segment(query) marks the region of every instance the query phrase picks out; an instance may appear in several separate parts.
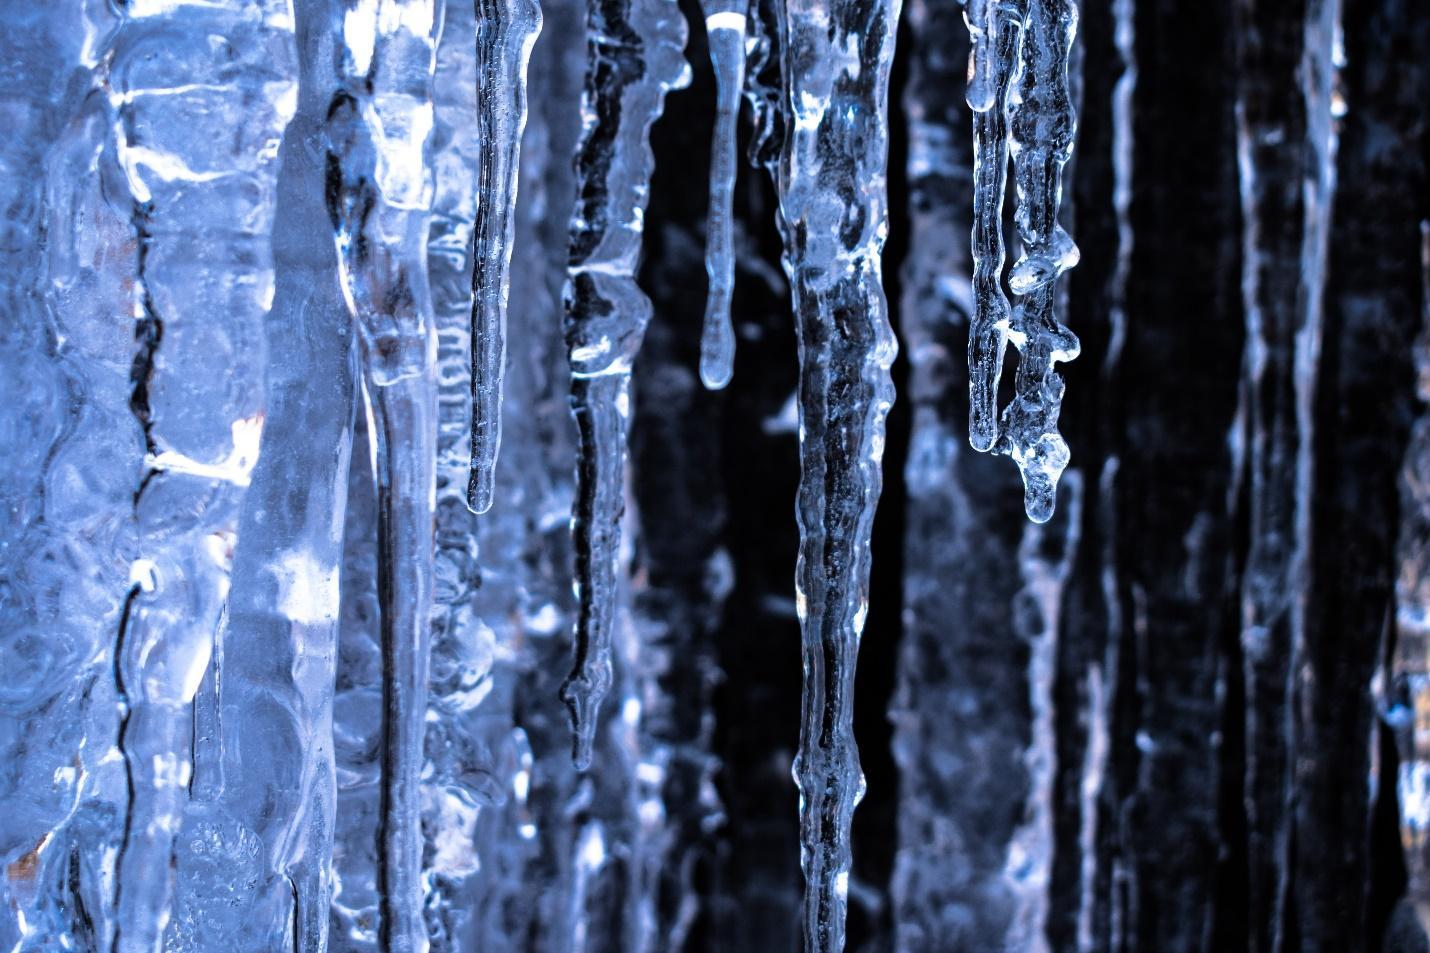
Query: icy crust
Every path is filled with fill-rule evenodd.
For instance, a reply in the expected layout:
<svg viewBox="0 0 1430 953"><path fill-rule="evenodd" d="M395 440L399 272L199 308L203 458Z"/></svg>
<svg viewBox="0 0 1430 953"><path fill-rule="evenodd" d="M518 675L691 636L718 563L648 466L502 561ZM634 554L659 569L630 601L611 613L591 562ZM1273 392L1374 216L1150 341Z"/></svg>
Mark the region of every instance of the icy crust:
<svg viewBox="0 0 1430 953"><path fill-rule="evenodd" d="M796 1L787 5L782 48L784 139L778 174L779 205L800 355L799 406L801 478L796 509L800 530L796 599L803 635L804 680L800 745L793 772L801 795L801 861L807 882L803 917L807 950L835 953L843 948L850 858L849 825L864 786L852 729L854 673L859 640L868 609L869 540L880 487L886 417L894 396L890 370L897 349L881 281L880 256L886 233L887 95L899 4L890 0Z"/></svg>
<svg viewBox="0 0 1430 953"><path fill-rule="evenodd" d="M589 766L599 708L612 683L611 649L618 584L631 367L651 315L650 301L634 281L653 160L648 142L650 125L662 114L665 93L689 82L689 69L682 54L686 33L685 20L673 0L620 0L589 6L587 26L588 62L582 109L583 128L576 159L577 203L571 222L565 329L572 378L571 405L578 429L577 495L572 517L579 613L576 626L573 670L560 690L573 725L573 761L582 768Z"/></svg>

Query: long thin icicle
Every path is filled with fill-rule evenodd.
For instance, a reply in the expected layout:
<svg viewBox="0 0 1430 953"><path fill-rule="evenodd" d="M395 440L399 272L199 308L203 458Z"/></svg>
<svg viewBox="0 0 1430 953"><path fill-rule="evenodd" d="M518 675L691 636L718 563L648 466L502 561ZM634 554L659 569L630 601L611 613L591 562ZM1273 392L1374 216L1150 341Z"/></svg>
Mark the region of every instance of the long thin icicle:
<svg viewBox="0 0 1430 953"><path fill-rule="evenodd" d="M577 496L571 517L580 608L575 633L574 666L560 693L570 711L574 734L573 761L583 771L590 763L599 707L611 684L611 644L617 591L631 368L652 312L649 300L634 281L653 160L648 143L649 127L662 112L666 91L688 83L689 70L682 53L686 32L684 19L673 0L621 0L590 4L587 23L588 65L582 108L586 121L577 157L578 201L572 224L565 329L572 374L571 404L578 426Z"/></svg>
<svg viewBox="0 0 1430 953"><path fill-rule="evenodd" d="M335 231L343 290L359 332L367 406L373 424L379 513L379 585L383 662L382 777L378 858L381 905L380 943L391 953L426 951L428 944L422 914L420 784L425 721L432 596L436 439L435 331L425 263L432 190L426 151L433 120L433 85L441 0L343 0L332 10L342 41L335 50L337 86L327 115L328 201Z"/></svg>
<svg viewBox="0 0 1430 953"><path fill-rule="evenodd" d="M972 250L974 299L968 345L970 377L970 444L981 452L993 449L998 437L997 398L1011 309L1001 283L1005 259L1003 220L1008 155L1007 102L1010 81L1020 55L1027 1L999 3L995 0L969 0L966 15L971 40L969 79L965 98L973 111L974 173Z"/></svg>
<svg viewBox="0 0 1430 953"><path fill-rule="evenodd" d="M536 0L476 0L477 126L482 145L477 173L478 202L473 242L471 345L471 388L472 400L471 463L466 505L475 513L484 513L492 506L495 465L501 442L502 385L506 352L506 323L520 147L527 114L526 73L532 47L541 28L541 10Z"/></svg>
<svg viewBox="0 0 1430 953"><path fill-rule="evenodd" d="M806 951L837 953L844 947L852 814L865 789L852 727L854 673L859 641L867 613L871 529L881 485L885 419L894 397L890 369L897 350L881 281L880 256L886 233L887 95L899 5L897 0L788 0L782 49L785 137L778 178L780 211L800 354L799 405L801 474L797 505L800 539L795 593L803 637L804 680L800 748L792 771L801 795L801 862L806 880L804 923Z"/></svg>
<svg viewBox="0 0 1430 953"><path fill-rule="evenodd" d="M701 0L708 38L709 53L717 84L717 113L712 148L706 255L706 268L709 286L701 345L700 377L707 388L720 389L727 385L733 373L735 342L730 310L734 279L733 214L733 192L738 161L736 132L741 93L744 83L748 0Z"/></svg>

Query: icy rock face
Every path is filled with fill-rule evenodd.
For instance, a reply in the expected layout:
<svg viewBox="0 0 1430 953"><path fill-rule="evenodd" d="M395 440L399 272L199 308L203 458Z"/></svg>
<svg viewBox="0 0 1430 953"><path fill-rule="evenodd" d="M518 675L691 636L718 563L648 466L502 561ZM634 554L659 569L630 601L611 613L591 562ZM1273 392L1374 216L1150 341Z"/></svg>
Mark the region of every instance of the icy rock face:
<svg viewBox="0 0 1430 953"><path fill-rule="evenodd" d="M0 716L0 947L36 950L67 941L77 946L104 942L113 926L113 866L126 809L124 762L118 751L114 635L120 624L136 541L131 497L145 456L141 429L128 408L134 329L132 288L137 246L128 206L106 201L100 178L116 186L119 172L105 147L108 129L104 99L93 91L97 34L108 25L101 10L72 7L57 15L40 8L10 11L0 46L5 64L2 99L9 132L0 148L0 193L3 197L3 319L6 464L1 481L3 541L0 545L0 667L5 673Z"/></svg>

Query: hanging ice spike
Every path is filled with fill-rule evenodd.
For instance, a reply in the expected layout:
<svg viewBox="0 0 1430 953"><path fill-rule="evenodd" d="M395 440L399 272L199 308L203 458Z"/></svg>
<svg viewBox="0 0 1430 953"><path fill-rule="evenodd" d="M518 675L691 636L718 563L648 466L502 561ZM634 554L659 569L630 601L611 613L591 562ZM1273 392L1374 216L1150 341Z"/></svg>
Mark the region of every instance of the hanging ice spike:
<svg viewBox="0 0 1430 953"><path fill-rule="evenodd" d="M975 159L975 213L973 233L975 302L969 340L970 390L970 441L975 448L1011 456L1023 475L1026 514L1036 522L1047 522L1054 510L1058 481L1069 460L1069 449L1057 429L1065 383L1054 367L1079 355L1079 340L1057 318L1056 278L1078 262L1078 248L1058 222L1063 168L1071 154L1076 124L1068 83L1068 61L1077 21L1076 7L1067 0L1028 0L1024 3L969 0L968 19L972 47L968 103L974 111ZM1020 298L1011 307L1001 285L1005 255L1001 228L1007 156L1011 154L1018 202L1015 219L1023 251L1008 273L1008 288ZM997 394L1005 344L1009 341L1020 351L1012 400L997 414Z"/></svg>

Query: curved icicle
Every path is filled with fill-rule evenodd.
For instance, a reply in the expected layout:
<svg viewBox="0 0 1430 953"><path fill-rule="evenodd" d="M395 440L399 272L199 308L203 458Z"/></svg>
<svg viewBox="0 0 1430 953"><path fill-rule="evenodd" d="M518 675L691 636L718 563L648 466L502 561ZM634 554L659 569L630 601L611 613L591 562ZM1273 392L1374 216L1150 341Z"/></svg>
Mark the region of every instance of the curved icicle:
<svg viewBox="0 0 1430 953"><path fill-rule="evenodd" d="M507 310L521 140L527 117L526 76L530 53L541 28L541 10L536 0L476 0L477 126L482 145L477 172L477 214L473 232L473 254L471 330L471 462L466 504L476 514L486 513L493 503L494 470L501 442L501 422Z"/></svg>
<svg viewBox="0 0 1430 953"><path fill-rule="evenodd" d="M880 257L887 229L885 170L888 143L887 96L898 11L897 0L789 0L782 46L785 135L778 179L780 211L800 354L799 406L801 475L797 504L800 544L796 575L797 606L802 628L804 679L800 746L792 772L801 795L801 863L807 881L803 915L806 951L837 953L844 947L852 814L865 789L851 723L856 654L868 607L871 530L880 489L885 420L894 396L890 370L897 349L881 281Z"/></svg>
<svg viewBox="0 0 1430 953"><path fill-rule="evenodd" d="M433 579L433 535L436 453L435 333L425 255L433 190L426 148L433 123L433 84L442 0L334 0L331 13L341 41L335 49L336 86L327 115L327 197L335 233L342 286L359 334L367 409L373 423L378 501L378 585L383 665L382 773L378 849L381 946L390 953L419 953L429 948L422 912L422 847L420 781L425 723Z"/></svg>
<svg viewBox="0 0 1430 953"><path fill-rule="evenodd" d="M631 368L651 315L650 301L634 282L653 161L648 140L650 125L662 114L665 92L688 83L689 69L683 57L686 24L674 0L620 0L588 6L588 67L581 111L587 120L577 152L578 199L571 225L565 327L572 377L571 404L579 429L576 499L572 519L579 611L575 634L574 667L559 693L572 715L574 763L583 770L590 764L599 707L612 682L611 649L617 591Z"/></svg>
<svg viewBox="0 0 1430 953"><path fill-rule="evenodd" d="M709 286L701 343L700 374L703 384L711 390L724 388L732 378L735 344L730 308L734 282L733 193L738 161L737 124L745 70L745 42L748 0L702 0L711 61L717 82L717 112L712 148L706 255L705 262Z"/></svg>

